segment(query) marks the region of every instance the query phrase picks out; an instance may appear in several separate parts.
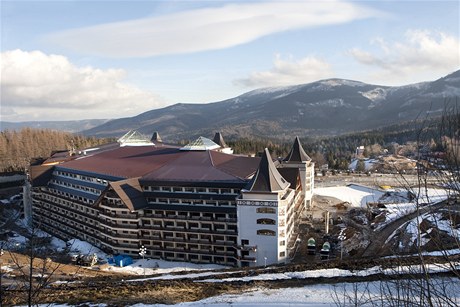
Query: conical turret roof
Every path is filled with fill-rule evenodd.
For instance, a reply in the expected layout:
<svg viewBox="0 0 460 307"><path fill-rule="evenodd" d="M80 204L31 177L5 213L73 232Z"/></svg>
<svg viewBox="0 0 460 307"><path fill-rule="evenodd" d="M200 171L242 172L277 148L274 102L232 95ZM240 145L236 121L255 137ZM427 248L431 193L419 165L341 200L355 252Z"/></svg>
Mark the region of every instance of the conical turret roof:
<svg viewBox="0 0 460 307"><path fill-rule="evenodd" d="M247 190L255 192L274 192L281 191L285 189L290 185L280 174L276 168L274 164L267 148L263 152L262 158L260 162L259 167L256 173L248 185Z"/></svg>
<svg viewBox="0 0 460 307"><path fill-rule="evenodd" d="M161 143L163 142L159 134L159 132L155 131L152 136L151 139L152 142L157 143Z"/></svg>
<svg viewBox="0 0 460 307"><path fill-rule="evenodd" d="M214 138L213 137L213 142L217 144L223 148L228 147L225 142L224 140L221 132L216 132Z"/></svg>
<svg viewBox="0 0 460 307"><path fill-rule="evenodd" d="M294 143L289 153L283 161L286 162L302 162L311 161L311 158L307 155L302 146L300 142L300 140L298 136L296 136Z"/></svg>

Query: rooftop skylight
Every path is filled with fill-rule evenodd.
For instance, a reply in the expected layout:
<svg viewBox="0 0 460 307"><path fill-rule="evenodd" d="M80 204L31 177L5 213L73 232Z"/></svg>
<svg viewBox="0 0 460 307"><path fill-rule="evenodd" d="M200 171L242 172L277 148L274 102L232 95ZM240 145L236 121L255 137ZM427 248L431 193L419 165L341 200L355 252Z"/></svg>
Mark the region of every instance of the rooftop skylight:
<svg viewBox="0 0 460 307"><path fill-rule="evenodd" d="M117 140L121 147L128 146L148 146L155 145L148 137L142 134L135 130L131 130Z"/></svg>
<svg viewBox="0 0 460 307"><path fill-rule="evenodd" d="M194 141L193 141L181 148L181 150L194 151L198 151L211 150L220 148L220 146L211 140L207 138L200 136L199 138Z"/></svg>

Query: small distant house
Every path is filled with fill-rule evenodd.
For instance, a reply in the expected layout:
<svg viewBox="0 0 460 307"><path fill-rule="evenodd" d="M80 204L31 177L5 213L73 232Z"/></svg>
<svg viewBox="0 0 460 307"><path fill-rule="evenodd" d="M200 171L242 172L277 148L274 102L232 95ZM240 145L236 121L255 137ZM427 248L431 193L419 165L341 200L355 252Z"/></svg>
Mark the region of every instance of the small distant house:
<svg viewBox="0 0 460 307"><path fill-rule="evenodd" d="M359 158L363 157L365 148L364 146L360 146L356 148L355 155L358 159Z"/></svg>

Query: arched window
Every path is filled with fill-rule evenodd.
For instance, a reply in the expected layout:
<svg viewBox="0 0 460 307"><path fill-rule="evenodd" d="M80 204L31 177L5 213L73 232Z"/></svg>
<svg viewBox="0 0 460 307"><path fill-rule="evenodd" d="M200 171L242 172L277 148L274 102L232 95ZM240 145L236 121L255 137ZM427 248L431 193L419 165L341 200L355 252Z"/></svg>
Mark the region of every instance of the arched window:
<svg viewBox="0 0 460 307"><path fill-rule="evenodd" d="M274 236L276 235L276 232L272 230L264 229L260 229L262 230L257 230L257 235Z"/></svg>
<svg viewBox="0 0 460 307"><path fill-rule="evenodd" d="M257 219L257 224L262 224L275 225L276 223L276 221L272 219L264 218L260 218L262 219Z"/></svg>
<svg viewBox="0 0 460 307"><path fill-rule="evenodd" d="M256 212L259 213L263 213L276 214L276 210L275 208L267 207L260 207L256 209Z"/></svg>

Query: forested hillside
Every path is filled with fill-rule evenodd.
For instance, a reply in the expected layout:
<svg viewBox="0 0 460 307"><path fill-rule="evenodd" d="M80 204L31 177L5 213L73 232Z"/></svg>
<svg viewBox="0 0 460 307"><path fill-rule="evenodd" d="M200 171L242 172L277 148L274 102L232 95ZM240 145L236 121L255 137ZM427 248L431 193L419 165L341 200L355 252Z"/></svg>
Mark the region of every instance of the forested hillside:
<svg viewBox="0 0 460 307"><path fill-rule="evenodd" d="M24 128L19 131L10 131L8 130L0 132L0 172L11 171L24 170L32 158L43 157L49 157L52 151L61 150L70 150L73 145L75 149L89 147L108 142L108 139L101 139L93 137L86 137L65 132L43 129Z"/></svg>
<svg viewBox="0 0 460 307"><path fill-rule="evenodd" d="M315 138L311 136L300 136L303 147L317 165L327 164L332 168L346 170L357 146L366 146L365 156L370 156L377 154L385 148L390 152L396 153L396 144L404 144L411 142L430 143L430 136L436 135L440 123L438 118L429 120L415 121L389 126L384 128L334 137ZM42 157L49 157L52 151L61 150L69 150L73 146L76 150L106 143L111 140L71 134L66 132L44 129L25 128L19 131L6 131L0 132L0 172L22 170L30 163L31 158ZM273 157L285 157L291 148L294 136L283 140L266 138L238 138L234 136L226 138L228 144L236 154L257 154L268 148ZM187 144L190 140L181 140L181 145Z"/></svg>
<svg viewBox="0 0 460 307"><path fill-rule="evenodd" d="M403 153L408 155L415 154L418 144L430 144L430 146L435 146L433 139L437 139L439 132L440 118L408 122L390 126L381 129L366 131L333 137L314 138L307 136L299 136L305 150L315 163L319 166L327 163L330 168L339 169L348 169L348 166L358 146L365 146L364 156L368 157L372 157L382 153L385 148L390 153ZM282 141L275 139L251 139L247 138L227 140L228 145L233 148L236 154L256 154L262 152L266 146L274 157L285 157L292 146L293 136L291 140Z"/></svg>

